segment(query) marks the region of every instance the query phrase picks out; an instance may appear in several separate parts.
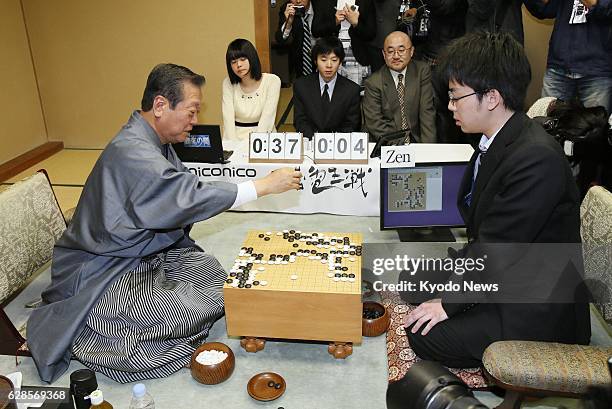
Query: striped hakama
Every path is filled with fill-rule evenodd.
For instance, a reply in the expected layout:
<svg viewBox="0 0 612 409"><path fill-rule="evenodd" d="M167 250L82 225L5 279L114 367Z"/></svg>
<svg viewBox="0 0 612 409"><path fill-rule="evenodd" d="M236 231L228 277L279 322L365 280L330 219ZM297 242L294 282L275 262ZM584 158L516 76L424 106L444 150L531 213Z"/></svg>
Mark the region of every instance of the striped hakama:
<svg viewBox="0 0 612 409"><path fill-rule="evenodd" d="M223 302L222 287L226 273L215 258L195 248L182 248L173 250L143 259L137 268L125 274L110 286L89 314L85 327L73 343L72 350L74 357L90 368L122 383L167 376L179 370L189 363L192 353L205 340L212 325L223 314Z"/></svg>

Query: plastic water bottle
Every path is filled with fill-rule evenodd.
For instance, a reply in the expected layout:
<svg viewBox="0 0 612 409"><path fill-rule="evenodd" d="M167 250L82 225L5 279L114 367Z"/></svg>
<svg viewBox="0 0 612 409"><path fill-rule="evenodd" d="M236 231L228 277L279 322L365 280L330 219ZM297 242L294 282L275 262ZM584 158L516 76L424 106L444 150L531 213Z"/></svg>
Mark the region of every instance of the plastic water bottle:
<svg viewBox="0 0 612 409"><path fill-rule="evenodd" d="M147 391L145 385L141 383L137 383L139 384L134 385L132 390L133 392L132 399L130 404L129 409L155 409L155 404L151 395Z"/></svg>

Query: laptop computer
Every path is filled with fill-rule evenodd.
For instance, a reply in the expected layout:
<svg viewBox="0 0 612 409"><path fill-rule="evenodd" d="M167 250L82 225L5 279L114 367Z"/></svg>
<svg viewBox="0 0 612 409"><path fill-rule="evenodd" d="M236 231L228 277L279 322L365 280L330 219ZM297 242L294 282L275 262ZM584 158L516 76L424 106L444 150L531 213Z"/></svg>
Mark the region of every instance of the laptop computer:
<svg viewBox="0 0 612 409"><path fill-rule="evenodd" d="M227 162L233 151L223 151L221 134L219 125L208 125L198 124L193 127L184 143L173 144L173 147L181 161L186 162L223 163Z"/></svg>

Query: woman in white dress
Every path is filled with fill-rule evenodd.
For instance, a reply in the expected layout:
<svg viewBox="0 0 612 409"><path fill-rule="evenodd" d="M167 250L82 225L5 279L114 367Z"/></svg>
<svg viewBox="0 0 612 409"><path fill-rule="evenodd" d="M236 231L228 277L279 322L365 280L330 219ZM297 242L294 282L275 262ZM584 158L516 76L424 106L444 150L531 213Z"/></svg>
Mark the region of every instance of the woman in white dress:
<svg viewBox="0 0 612 409"><path fill-rule="evenodd" d="M272 132L276 130L274 124L280 91L281 82L279 77L273 74L266 73L262 74L260 61L256 50L252 43L244 39L236 39L229 44L226 55L226 61L228 77L224 79L223 88L222 108L224 131L224 140L248 140L250 132Z"/></svg>

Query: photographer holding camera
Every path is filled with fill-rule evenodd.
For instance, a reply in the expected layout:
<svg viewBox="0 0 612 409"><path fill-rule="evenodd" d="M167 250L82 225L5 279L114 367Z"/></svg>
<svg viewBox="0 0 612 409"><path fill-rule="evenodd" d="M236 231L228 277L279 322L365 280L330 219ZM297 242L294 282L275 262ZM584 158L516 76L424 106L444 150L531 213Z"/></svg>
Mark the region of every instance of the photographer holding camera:
<svg viewBox="0 0 612 409"><path fill-rule="evenodd" d="M311 56L311 52L315 39L312 33L312 25L314 18L314 9L311 0L288 0L281 8L279 12L279 24L275 36L276 42L280 45L288 46L289 52L289 68L292 76L296 78L308 75L315 71Z"/></svg>

